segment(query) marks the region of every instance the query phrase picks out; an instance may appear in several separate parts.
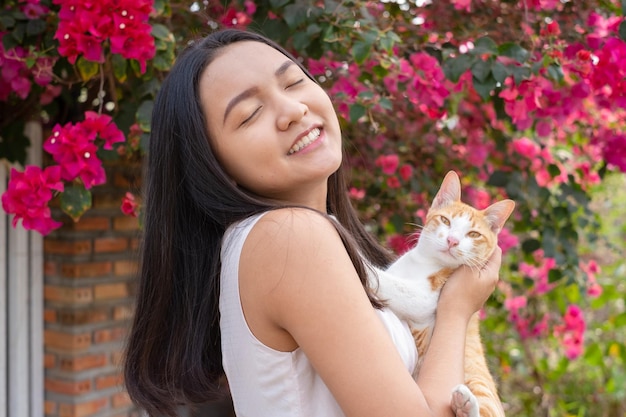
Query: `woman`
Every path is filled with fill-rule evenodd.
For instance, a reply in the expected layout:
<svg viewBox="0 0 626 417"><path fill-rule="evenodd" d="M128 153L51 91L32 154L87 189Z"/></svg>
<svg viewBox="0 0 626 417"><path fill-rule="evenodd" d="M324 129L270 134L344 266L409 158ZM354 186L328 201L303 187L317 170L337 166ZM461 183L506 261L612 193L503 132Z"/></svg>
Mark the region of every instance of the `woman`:
<svg viewBox="0 0 626 417"><path fill-rule="evenodd" d="M174 415L177 404L195 404L218 397L221 377L225 371L237 416L301 416L305 417L454 415L449 404L452 387L463 382L463 348L468 320L483 304L496 285L501 255L499 251L480 273L460 268L449 280L441 294L433 338L416 382L411 376L417 355L409 329L379 303L366 284L366 264L385 267L392 259L363 228L349 202L342 170L342 150L339 124L330 99L298 61L265 37L248 32L228 30L212 34L189 47L180 57L164 83L155 104L146 178L144 237L137 306L125 363L125 381L132 399L151 414Z"/></svg>

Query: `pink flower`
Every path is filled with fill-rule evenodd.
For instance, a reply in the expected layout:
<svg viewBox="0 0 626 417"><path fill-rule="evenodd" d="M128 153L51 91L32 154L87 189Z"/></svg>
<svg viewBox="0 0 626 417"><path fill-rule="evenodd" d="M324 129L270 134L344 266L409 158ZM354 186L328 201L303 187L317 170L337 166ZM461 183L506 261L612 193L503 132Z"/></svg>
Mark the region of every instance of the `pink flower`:
<svg viewBox="0 0 626 417"><path fill-rule="evenodd" d="M413 168L411 165L405 164L400 167L399 173L401 177L404 181L408 181L411 177L413 172Z"/></svg>
<svg viewBox="0 0 626 417"><path fill-rule="evenodd" d="M399 163L399 157L395 153L390 155L382 155L377 158L375 162L376 166L380 167L385 174L389 175L393 175L398 167Z"/></svg>
<svg viewBox="0 0 626 417"><path fill-rule="evenodd" d="M526 137L521 137L521 138L513 140L512 145L514 152L528 159L534 159L540 152L540 148L538 144L532 140Z"/></svg>
<svg viewBox="0 0 626 417"><path fill-rule="evenodd" d="M392 189L397 189L401 187L401 184L398 178L394 176L391 176L387 178L386 182L388 187Z"/></svg>
<svg viewBox="0 0 626 417"><path fill-rule="evenodd" d="M74 124L68 123L62 127L57 124L53 129L53 133L45 142L43 147L61 167L61 177L67 181L72 181L76 178L80 178L87 189L105 182L106 176L100 160L97 155L98 147L95 142L98 137L104 140L104 149L113 149L112 144L124 141L124 136L111 120L111 116L103 115L88 111L85 115L85 121Z"/></svg>
<svg viewBox="0 0 626 417"><path fill-rule="evenodd" d="M45 236L52 230L59 227L63 224L52 219L48 203L54 196L53 191L64 191L64 186L60 179L61 168L57 166L48 167L43 170L36 166L27 166L23 173L12 168L7 190L2 194L2 206L6 213L14 214L12 224L15 228L19 220L22 219L22 226L28 230L35 230Z"/></svg>
<svg viewBox="0 0 626 417"><path fill-rule="evenodd" d="M391 248L396 254L401 255L408 251L412 247L410 239L404 236L399 234L392 235L388 239L388 244Z"/></svg>
<svg viewBox="0 0 626 417"><path fill-rule="evenodd" d="M358 189L354 187L351 187L349 190L349 197L355 200L360 200L364 198L366 193L364 189Z"/></svg>
<svg viewBox="0 0 626 417"><path fill-rule="evenodd" d="M139 204L137 203L133 194L129 192L127 192L122 200L121 210L125 215L133 217L137 217L138 215Z"/></svg>
<svg viewBox="0 0 626 417"><path fill-rule="evenodd" d="M508 228L504 228L499 232L498 239L498 244L502 250L503 253L506 253L510 249L519 245L519 241L518 237L510 232Z"/></svg>

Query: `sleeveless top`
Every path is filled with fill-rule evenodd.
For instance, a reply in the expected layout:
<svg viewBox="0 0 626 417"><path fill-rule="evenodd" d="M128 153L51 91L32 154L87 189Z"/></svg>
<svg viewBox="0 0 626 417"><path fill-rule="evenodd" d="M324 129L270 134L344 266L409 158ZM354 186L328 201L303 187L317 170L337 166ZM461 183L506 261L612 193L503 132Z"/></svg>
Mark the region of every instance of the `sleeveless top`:
<svg viewBox="0 0 626 417"><path fill-rule="evenodd" d="M267 346L257 339L247 325L240 302L238 272L240 256L243 245L250 231L263 214L258 214L231 226L224 235L221 252L221 287L219 300L221 341L223 364L233 401L236 415L240 417L345 417L333 396L300 348L290 352L278 351ZM384 309L376 311L397 348L408 371L412 373L416 365L417 353L414 340L406 323L401 321L390 311Z"/></svg>

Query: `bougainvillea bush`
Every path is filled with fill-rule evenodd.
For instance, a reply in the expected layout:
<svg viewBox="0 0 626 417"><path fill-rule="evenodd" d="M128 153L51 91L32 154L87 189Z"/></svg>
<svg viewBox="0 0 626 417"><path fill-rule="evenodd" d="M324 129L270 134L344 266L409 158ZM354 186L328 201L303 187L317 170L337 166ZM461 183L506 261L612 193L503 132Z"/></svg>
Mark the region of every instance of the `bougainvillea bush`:
<svg viewBox="0 0 626 417"><path fill-rule="evenodd" d="M505 253L501 285L484 310L483 332L489 358L510 415L623 415L626 392L626 316L624 304L626 266L619 256L608 256L623 250L623 233L615 238L615 213L624 209L623 174L626 170L626 25L622 3L618 0L562 1L553 0L343 1L268 0L186 2L159 0L124 1L11 0L0 13L0 128L0 155L16 165L2 199L3 209L13 217L13 224L47 234L69 221L77 221L90 206L91 189L106 181L103 160L138 162L148 140L152 101L178 50L198 36L225 26L258 30L281 43L303 60L334 100L342 125L352 174L348 193L372 232L399 254L414 244L429 203L446 171L453 169L462 175L464 200L480 208L503 196L516 200L516 210L499 240ZM45 129L46 167L18 167L24 163L28 141L22 133L28 120L40 121ZM128 192L119 206L127 215L139 216L141 199ZM601 205L593 197L599 194L608 196ZM57 200L61 211L49 207Z"/></svg>

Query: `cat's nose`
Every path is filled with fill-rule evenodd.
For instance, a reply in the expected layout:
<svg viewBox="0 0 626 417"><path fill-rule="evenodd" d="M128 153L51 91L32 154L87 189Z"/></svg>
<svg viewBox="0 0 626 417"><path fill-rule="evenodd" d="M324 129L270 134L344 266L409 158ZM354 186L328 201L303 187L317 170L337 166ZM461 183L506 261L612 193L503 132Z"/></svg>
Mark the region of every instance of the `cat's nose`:
<svg viewBox="0 0 626 417"><path fill-rule="evenodd" d="M458 246L459 242L459 241L456 237L452 236L448 236L447 240L449 248L456 247L454 246Z"/></svg>

